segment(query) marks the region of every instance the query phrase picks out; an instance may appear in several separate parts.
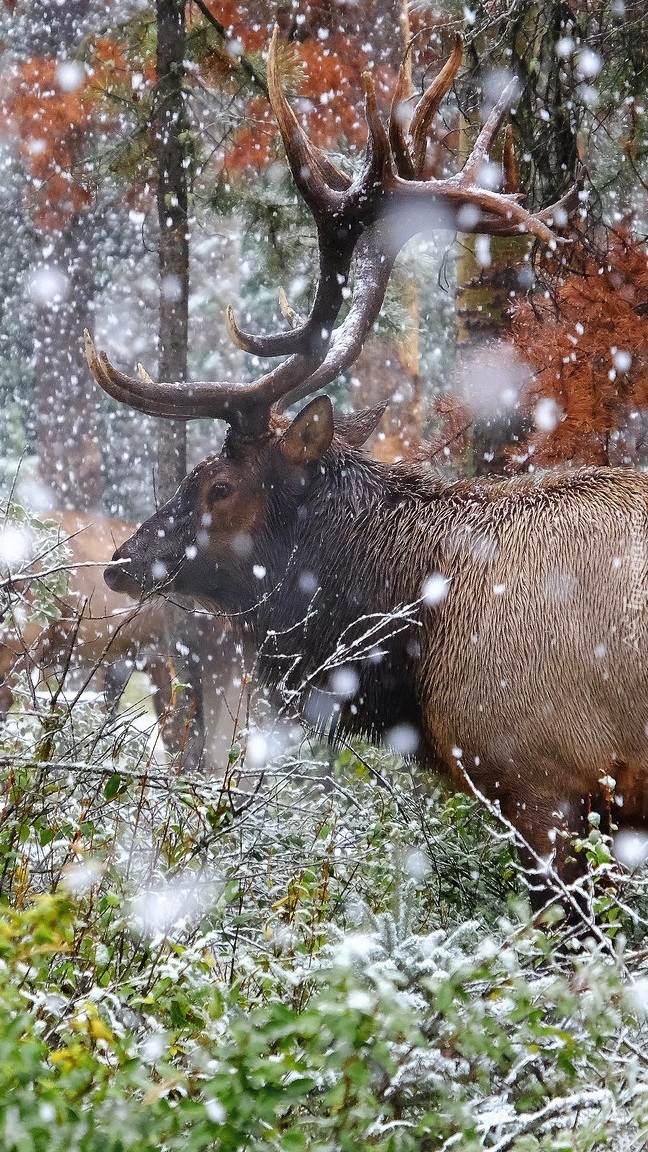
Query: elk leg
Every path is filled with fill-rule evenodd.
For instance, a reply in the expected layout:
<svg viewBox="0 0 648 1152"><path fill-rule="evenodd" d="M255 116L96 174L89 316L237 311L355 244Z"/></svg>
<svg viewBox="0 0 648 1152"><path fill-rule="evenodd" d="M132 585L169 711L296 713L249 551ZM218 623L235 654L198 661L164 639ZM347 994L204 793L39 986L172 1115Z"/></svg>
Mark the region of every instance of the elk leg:
<svg viewBox="0 0 648 1152"><path fill-rule="evenodd" d="M520 860L525 873L531 906L534 912L539 912L547 903L558 895L568 919L581 922L582 918L572 906L566 906L566 901L552 876L557 875L564 885L569 886L585 876L587 872L587 861L584 852L576 853L572 844L573 838L586 836L588 828L587 816L591 808L579 796L563 802L557 810L555 798L537 798L526 803L517 798L508 798L501 803L502 814L515 826L526 845L518 845ZM576 892L575 897L584 914L587 914L585 899Z"/></svg>

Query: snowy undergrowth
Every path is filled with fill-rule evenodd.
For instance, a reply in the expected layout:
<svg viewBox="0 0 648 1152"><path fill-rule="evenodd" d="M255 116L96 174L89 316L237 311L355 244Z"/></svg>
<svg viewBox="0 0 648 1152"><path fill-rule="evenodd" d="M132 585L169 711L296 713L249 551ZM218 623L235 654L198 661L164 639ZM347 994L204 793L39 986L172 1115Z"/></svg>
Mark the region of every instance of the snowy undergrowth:
<svg viewBox="0 0 648 1152"><path fill-rule="evenodd" d="M474 801L418 781L386 754L360 747L333 752L308 743L286 751L262 772L246 765L244 732L222 780L162 771L128 711L110 719L93 701L38 698L18 682L15 710L0 736L0 1141L6 1150L282 1150L548 1150L639 1149L648 1141L648 1079L645 1053L648 982L644 937L645 881L618 876L596 827L584 847L600 877L595 896L602 926L570 953L567 932L531 919L509 837Z"/></svg>

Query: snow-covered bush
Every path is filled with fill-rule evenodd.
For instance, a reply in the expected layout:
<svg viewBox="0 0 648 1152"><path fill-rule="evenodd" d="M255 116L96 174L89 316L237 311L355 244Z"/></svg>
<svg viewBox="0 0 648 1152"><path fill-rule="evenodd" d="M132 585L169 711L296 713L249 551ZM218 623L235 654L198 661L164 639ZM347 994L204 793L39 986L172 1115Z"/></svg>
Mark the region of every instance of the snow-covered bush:
<svg viewBox="0 0 648 1152"><path fill-rule="evenodd" d="M6 1150L263 1150L518 1150L633 1149L642 1146L648 1121L645 1027L648 1003L641 876L621 878L595 825L583 846L598 874L599 925L581 933L581 948L570 952L569 932L531 919L510 837L471 797L449 795L430 781L416 781L402 764L374 748L283 747L270 764L255 769L243 730L224 779L210 779L161 768L128 707L111 717L81 695L72 705L18 693L18 707L0 732L0 1139ZM32 595L25 597L24 612L41 611Z"/></svg>

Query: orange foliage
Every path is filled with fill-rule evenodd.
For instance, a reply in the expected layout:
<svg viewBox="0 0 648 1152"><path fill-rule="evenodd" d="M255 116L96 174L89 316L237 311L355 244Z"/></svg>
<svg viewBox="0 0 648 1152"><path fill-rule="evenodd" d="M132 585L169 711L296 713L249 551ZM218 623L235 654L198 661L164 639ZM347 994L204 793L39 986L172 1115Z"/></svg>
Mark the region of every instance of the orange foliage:
<svg viewBox="0 0 648 1152"><path fill-rule="evenodd" d="M93 47L92 68L87 71L78 65L78 78L65 69L71 66L49 58L32 58L19 67L12 86L5 96L3 111L12 124L29 178L26 194L35 224L45 231L62 227L72 216L84 210L91 201L91 192L83 163L88 137L99 122L103 131L107 129L110 110L103 98L105 93L126 88L129 98L136 99L131 86L132 67L122 46L112 39L105 37L97 40ZM152 66L141 65L143 82L150 86L156 76Z"/></svg>
<svg viewBox="0 0 648 1152"><path fill-rule="evenodd" d="M342 33L331 33L325 41L308 40L298 45L298 56L304 68L305 80L303 88L312 107L308 119L309 134L315 143L324 148L334 146L342 138L352 145L363 148L366 138L362 73L367 67L367 58L357 39L349 42ZM396 76L386 68L372 71L378 94L386 90L391 94Z"/></svg>
<svg viewBox="0 0 648 1152"><path fill-rule="evenodd" d="M126 88L130 93L132 86L132 76L135 69L141 74L143 82L148 86L154 85L156 77L153 60L147 61L140 56L135 62L132 57L128 59L123 45L113 39L105 37L97 40L93 46L91 85L93 91L103 91L119 87Z"/></svg>
<svg viewBox="0 0 648 1152"><path fill-rule="evenodd" d="M370 57L362 46L367 37L349 34L340 28L339 7L325 3L317 4L310 1L302 9L306 22L300 26L299 38L291 41L295 64L301 65L304 77L302 111L310 138L322 148L335 147L342 138L352 146L363 147L366 137L362 75L369 65ZM228 147L226 162L228 171L257 171L276 159L276 126L267 102L255 96L246 108L246 123L237 131ZM247 54L266 52L271 29L267 22L267 4L264 17L255 8L255 4L224 0L213 11L233 42L238 41ZM237 85L239 78L234 60L218 48L200 62L206 82ZM387 66L379 66L373 72L378 95L392 92L396 75ZM323 37L316 34L316 29L326 33Z"/></svg>
<svg viewBox="0 0 648 1152"><path fill-rule="evenodd" d="M261 52L265 49L271 29L268 24L269 9L267 4L242 3L237 0L218 0L218 3L210 5L216 18L223 27L231 40L240 40L247 53ZM189 18L193 15L189 9Z"/></svg>
<svg viewBox="0 0 648 1152"><path fill-rule="evenodd" d="M82 164L88 134L99 124L105 130L114 105L104 99L105 95L138 99L130 84L134 65L127 48L105 36L92 45L92 67L72 91L60 83L59 64L52 59L32 59L21 66L4 108L13 123L30 181L27 194L35 223L45 230L61 227L70 216L85 209L92 195ZM326 149L336 148L341 140L353 147L363 148L366 138L362 72L372 66L378 98L386 112L396 79L394 71L385 64L373 65L371 43L375 13L369 0L303 0L299 24L282 8L278 12L285 44L290 36L295 69L303 69L302 100L293 102L314 142ZM228 171L260 171L276 159L278 146L277 127L266 99L255 95L247 102L241 127L231 137L223 165ZM215 17L224 28L231 44L238 42L247 55L266 53L270 32L268 0L220 0L213 8ZM240 91L241 73L236 59L225 46L213 48L200 62L204 82ZM155 80L153 61L138 60L143 90L149 91ZM393 28L394 47L393 56L400 58L400 27ZM188 21L203 19L191 5L187 11ZM383 49L393 30L384 27L381 32Z"/></svg>
<svg viewBox="0 0 648 1152"><path fill-rule="evenodd" d="M89 202L89 192L74 172L83 139L90 126L90 114L87 103L82 97L85 82L70 92L61 83L57 62L46 59L31 59L21 66L11 102L6 111L14 124L25 166L31 177L29 195L36 224L45 230L60 227L70 215L82 210Z"/></svg>
<svg viewBox="0 0 648 1152"><path fill-rule="evenodd" d="M518 304L512 318L512 336L518 354L533 370L532 380L521 400L522 407L532 418L540 400L554 401L557 421L552 429L535 428L525 448L533 448L533 463L544 466L566 461L585 464L610 462L611 433L621 432L632 454L633 427L638 427L632 413L648 407L648 260L645 246L626 234L612 235L606 254L598 258L582 250L572 262L570 271L556 282L551 291Z"/></svg>

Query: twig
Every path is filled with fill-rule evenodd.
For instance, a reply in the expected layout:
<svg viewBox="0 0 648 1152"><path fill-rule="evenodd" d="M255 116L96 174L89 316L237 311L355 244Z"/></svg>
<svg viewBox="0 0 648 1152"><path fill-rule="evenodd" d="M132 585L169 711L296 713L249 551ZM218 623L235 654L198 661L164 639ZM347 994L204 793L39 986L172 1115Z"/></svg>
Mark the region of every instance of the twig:
<svg viewBox="0 0 648 1152"><path fill-rule="evenodd" d="M247 78L265 97L269 99L267 82L246 53L232 54L232 62L237 61L241 70ZM225 27L220 22L210 11L203 0L192 0L207 22L215 29L226 45L231 45L231 41L227 34Z"/></svg>
<svg viewBox="0 0 648 1152"><path fill-rule="evenodd" d="M509 831L517 848L521 848L531 856L540 872L560 895L566 900L573 911L607 952L613 951L610 941L591 918L587 916L582 906L574 894L574 885L569 886L565 884L552 864L533 849L526 839L508 818L504 816L497 804L493 804L474 783L461 760L457 760L457 765L470 792L482 803L492 816L496 819Z"/></svg>

